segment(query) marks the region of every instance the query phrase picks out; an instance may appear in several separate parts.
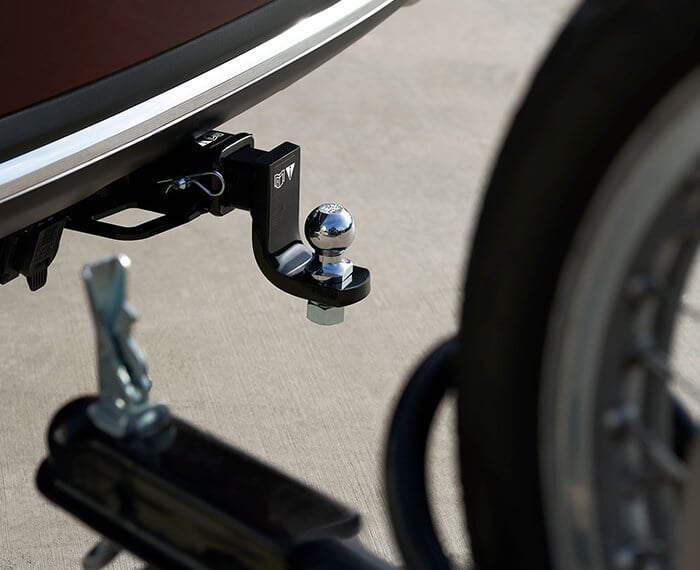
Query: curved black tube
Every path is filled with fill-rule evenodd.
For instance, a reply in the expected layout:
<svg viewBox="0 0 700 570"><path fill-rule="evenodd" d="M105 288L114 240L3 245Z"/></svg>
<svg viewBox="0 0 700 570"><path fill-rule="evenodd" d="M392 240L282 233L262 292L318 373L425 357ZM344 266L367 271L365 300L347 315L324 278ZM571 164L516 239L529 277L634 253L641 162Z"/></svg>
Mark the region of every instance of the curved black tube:
<svg viewBox="0 0 700 570"><path fill-rule="evenodd" d="M396 568L385 561L378 558L363 548L359 541L353 540L326 539L318 541L311 542L295 551L295 558L291 565L292 570L396 570Z"/></svg>
<svg viewBox="0 0 700 570"><path fill-rule="evenodd" d="M456 340L450 339L442 344L424 360L407 384L396 408L389 433L385 470L388 506L396 539L408 568L415 570L441 570L450 568L450 564L443 551L435 531L428 503L425 472L425 459L427 442L433 418L440 403L447 392L453 386L452 363Z"/></svg>
<svg viewBox="0 0 700 570"><path fill-rule="evenodd" d="M675 396L672 399L673 423L673 448L676 455L687 462L689 458L689 453L693 442L697 434L698 429L693 419L680 401Z"/></svg>

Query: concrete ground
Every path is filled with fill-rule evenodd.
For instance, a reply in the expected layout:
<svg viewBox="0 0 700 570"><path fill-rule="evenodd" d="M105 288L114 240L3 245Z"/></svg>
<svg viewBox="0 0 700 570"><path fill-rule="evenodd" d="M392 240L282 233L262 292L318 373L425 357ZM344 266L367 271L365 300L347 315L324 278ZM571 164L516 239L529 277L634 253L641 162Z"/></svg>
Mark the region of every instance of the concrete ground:
<svg viewBox="0 0 700 570"><path fill-rule="evenodd" d="M79 274L83 263L123 251L133 259L129 297L142 317L135 331L149 358L154 397L168 401L174 412L352 505L364 515L363 541L378 554L398 561L383 502L381 473L385 431L394 402L409 372L435 343L456 331L467 244L485 180L500 137L538 59L573 4L573 0L426 0L397 14L323 68L226 125L232 130L254 132L259 146L268 149L287 139L303 145L302 213L326 200L338 200L352 210L359 230L349 257L373 270L373 292L366 301L349 309L345 325L324 329L305 320L305 304L274 289L256 269L249 243L250 221L243 211L221 219L203 217L187 226L141 243L119 243L67 232L45 289L32 295L19 279L0 290L0 337L4 342L0 385L0 568L72 568L97 537L42 499L33 486L34 472L44 454L44 431L53 412L65 401L96 388L93 331ZM447 409L434 441L432 488L442 533L450 553L459 560L468 560L456 474L451 412ZM113 568L135 568L135 560L122 556Z"/></svg>

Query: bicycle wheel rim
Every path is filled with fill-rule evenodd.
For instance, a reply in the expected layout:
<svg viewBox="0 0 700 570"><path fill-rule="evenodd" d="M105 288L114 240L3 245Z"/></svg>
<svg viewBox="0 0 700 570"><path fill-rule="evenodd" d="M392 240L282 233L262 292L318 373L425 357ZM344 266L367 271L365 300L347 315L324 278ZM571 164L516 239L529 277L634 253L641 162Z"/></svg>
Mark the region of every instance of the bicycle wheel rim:
<svg viewBox="0 0 700 570"><path fill-rule="evenodd" d="M670 413L663 377L663 361L652 362L653 358L668 353L680 291L697 244L697 227L682 228L673 221L698 202L695 180L700 158L700 71L695 71L664 97L623 148L600 185L573 242L555 298L544 352L540 426L541 478L549 537L556 569L635 568L638 563L669 567L675 497L668 479L650 491L634 478L645 479L640 468L649 465L649 434L667 450L671 436Z"/></svg>

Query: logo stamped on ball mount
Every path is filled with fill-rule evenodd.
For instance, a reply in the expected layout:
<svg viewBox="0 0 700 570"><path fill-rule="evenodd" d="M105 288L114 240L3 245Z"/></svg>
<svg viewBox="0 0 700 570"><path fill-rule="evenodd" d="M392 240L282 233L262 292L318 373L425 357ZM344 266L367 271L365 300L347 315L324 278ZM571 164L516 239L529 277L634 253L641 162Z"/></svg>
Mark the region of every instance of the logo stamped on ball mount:
<svg viewBox="0 0 700 570"><path fill-rule="evenodd" d="M297 163L292 163L283 170L278 173L274 175L274 179L273 184L276 189L280 189L284 184L288 180L292 180L296 164Z"/></svg>

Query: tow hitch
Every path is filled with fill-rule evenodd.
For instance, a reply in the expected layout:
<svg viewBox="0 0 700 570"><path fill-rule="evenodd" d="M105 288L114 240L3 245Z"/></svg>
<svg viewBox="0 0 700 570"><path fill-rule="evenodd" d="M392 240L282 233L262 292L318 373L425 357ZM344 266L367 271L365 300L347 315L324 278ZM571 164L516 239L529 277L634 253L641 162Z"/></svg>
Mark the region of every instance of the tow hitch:
<svg viewBox="0 0 700 570"><path fill-rule="evenodd" d="M253 135L210 131L163 158L102 189L83 201L41 223L0 241L0 284L24 273L34 291L46 282L47 269L57 250L63 228L117 240L141 240L185 224L206 212L220 217L236 209L249 210L252 220L252 245L257 265L268 280L283 292L308 300L307 317L318 324L330 325L344 321L344 307L362 300L370 292L370 272L352 263L344 254L356 235L352 214L339 204L324 203L309 213L304 226L308 247L301 238L299 231L299 206L301 167L301 148L287 141L270 151L255 149ZM106 218L133 207L159 215L155 219L130 227L108 222ZM46 242L46 226L51 228L50 247L37 247L37 242Z"/></svg>

